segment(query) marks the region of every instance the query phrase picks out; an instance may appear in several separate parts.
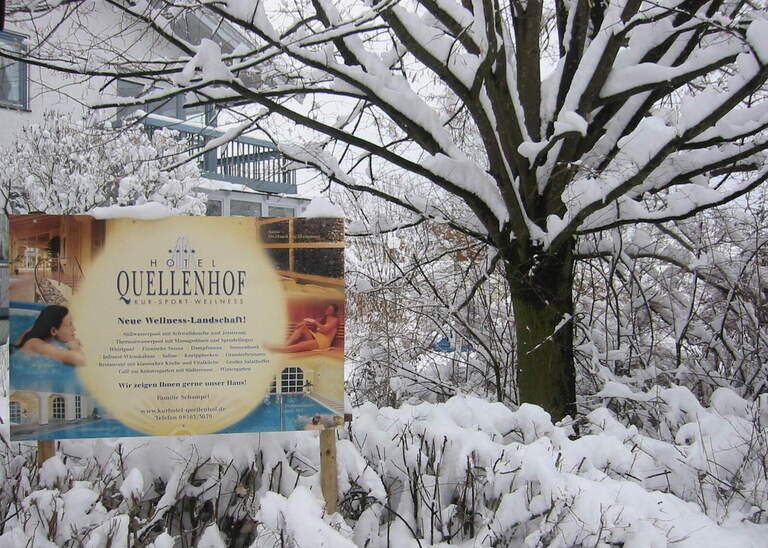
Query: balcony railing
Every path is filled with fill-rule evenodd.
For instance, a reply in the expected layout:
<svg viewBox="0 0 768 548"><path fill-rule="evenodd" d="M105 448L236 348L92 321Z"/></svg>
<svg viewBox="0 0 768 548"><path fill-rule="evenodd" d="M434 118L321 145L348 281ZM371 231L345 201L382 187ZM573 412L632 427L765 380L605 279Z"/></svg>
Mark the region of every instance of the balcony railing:
<svg viewBox="0 0 768 548"><path fill-rule="evenodd" d="M83 277L83 270L76 256L69 257L48 257L40 259L35 265L34 272L35 287L38 298L37 302L52 304L61 304L62 300L68 300L71 296L71 292L78 288ZM51 281L56 282L59 286L51 285Z"/></svg>
<svg viewBox="0 0 768 548"><path fill-rule="evenodd" d="M288 161L272 142L245 136L241 136L203 154L200 164L202 175L206 178L244 185L251 189L266 192L290 194L297 194L295 170L288 169ZM214 129L167 118L149 115L143 121L150 131L156 128L165 127L179 132L181 136L189 141L193 153L202 150L209 141L223 136L224 132Z"/></svg>

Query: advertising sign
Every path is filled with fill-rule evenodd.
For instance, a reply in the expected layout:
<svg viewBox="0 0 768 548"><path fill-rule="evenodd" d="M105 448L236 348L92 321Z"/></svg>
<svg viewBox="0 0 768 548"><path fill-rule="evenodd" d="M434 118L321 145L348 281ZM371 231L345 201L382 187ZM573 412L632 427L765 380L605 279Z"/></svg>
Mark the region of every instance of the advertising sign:
<svg viewBox="0 0 768 548"><path fill-rule="evenodd" d="M344 340L343 221L338 219L223 217L178 217L149 221L126 219L97 220L88 216L23 215L10 217L10 404L11 440L202 434L322 429L338 424L343 414Z"/></svg>

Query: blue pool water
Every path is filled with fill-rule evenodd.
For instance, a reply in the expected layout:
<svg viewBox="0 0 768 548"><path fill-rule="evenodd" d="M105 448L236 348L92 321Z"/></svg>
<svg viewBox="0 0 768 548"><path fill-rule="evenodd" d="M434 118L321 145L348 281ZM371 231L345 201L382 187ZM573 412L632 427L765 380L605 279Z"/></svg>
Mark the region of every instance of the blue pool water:
<svg viewBox="0 0 768 548"><path fill-rule="evenodd" d="M40 311L44 309L46 305L42 303L33 303L17 301L10 301L10 307L11 325L10 338L11 342L15 342L21 335L25 331L31 327Z"/></svg>
<svg viewBox="0 0 768 548"><path fill-rule="evenodd" d="M269 395L263 402L248 415L233 425L216 433L239 433L302 430L316 413L326 418L336 415L336 413L318 402L302 394ZM105 418L97 421L71 425L64 425L60 428L43 434L37 433L28 437L14 435L15 440L34 439L63 439L109 437L126 437L145 436L147 435L128 427L115 419Z"/></svg>
<svg viewBox="0 0 768 548"><path fill-rule="evenodd" d="M67 426L57 430L53 430L45 433L37 433L28 437L20 436L14 438L20 440L29 439L65 439L115 437L128 437L147 436L145 434L126 426L117 420L105 418L93 422L89 422Z"/></svg>
<svg viewBox="0 0 768 548"><path fill-rule="evenodd" d="M326 417L336 415L335 412L304 394L274 394L268 396L254 411L233 425L218 432L223 433L279 431L303 430L305 425L316 414Z"/></svg>
<svg viewBox="0 0 768 548"><path fill-rule="evenodd" d="M86 394L79 381L75 367L59 362L43 356L35 355L19 350L14 350L11 355L10 364L10 378L11 390L19 390L41 392ZM12 301L10 313L10 327L9 340L13 344L32 326L40 311L48 305L40 303L32 303Z"/></svg>

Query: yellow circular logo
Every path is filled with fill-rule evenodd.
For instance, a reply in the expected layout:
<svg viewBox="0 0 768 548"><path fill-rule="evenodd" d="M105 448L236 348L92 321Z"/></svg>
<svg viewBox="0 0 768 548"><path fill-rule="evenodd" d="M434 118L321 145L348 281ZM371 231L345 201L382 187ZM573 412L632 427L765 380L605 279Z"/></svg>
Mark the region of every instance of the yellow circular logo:
<svg viewBox="0 0 768 548"><path fill-rule="evenodd" d="M87 365L78 368L79 378L90 393L115 419L140 432L157 435L204 434L219 431L244 418L262 401L281 365L263 348L263 344L283 340L286 327L286 304L278 276L260 242L255 218L207 218L177 217L154 221L108 220L103 241L92 252L94 257L72 299L71 309L77 337L81 342Z"/></svg>

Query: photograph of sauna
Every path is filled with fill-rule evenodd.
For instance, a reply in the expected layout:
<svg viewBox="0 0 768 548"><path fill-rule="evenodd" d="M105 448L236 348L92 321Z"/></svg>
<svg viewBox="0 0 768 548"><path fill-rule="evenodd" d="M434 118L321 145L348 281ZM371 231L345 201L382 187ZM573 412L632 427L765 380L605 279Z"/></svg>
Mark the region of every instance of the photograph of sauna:
<svg viewBox="0 0 768 548"><path fill-rule="evenodd" d="M76 216L32 214L11 216L9 220L10 244L9 256L10 278L9 292L11 301L36 302L50 304L60 304L69 300L77 288L93 258L104 244L105 230L105 221L82 215Z"/></svg>
<svg viewBox="0 0 768 548"><path fill-rule="evenodd" d="M257 220L262 243L281 278L286 300L288 323L283 341L274 341L275 358L281 362L281 371L271 383L268 397L260 407L281 409L281 430L314 430L337 426L344 416L344 344L345 322L344 261L344 223L342 219L324 218L272 218Z"/></svg>

